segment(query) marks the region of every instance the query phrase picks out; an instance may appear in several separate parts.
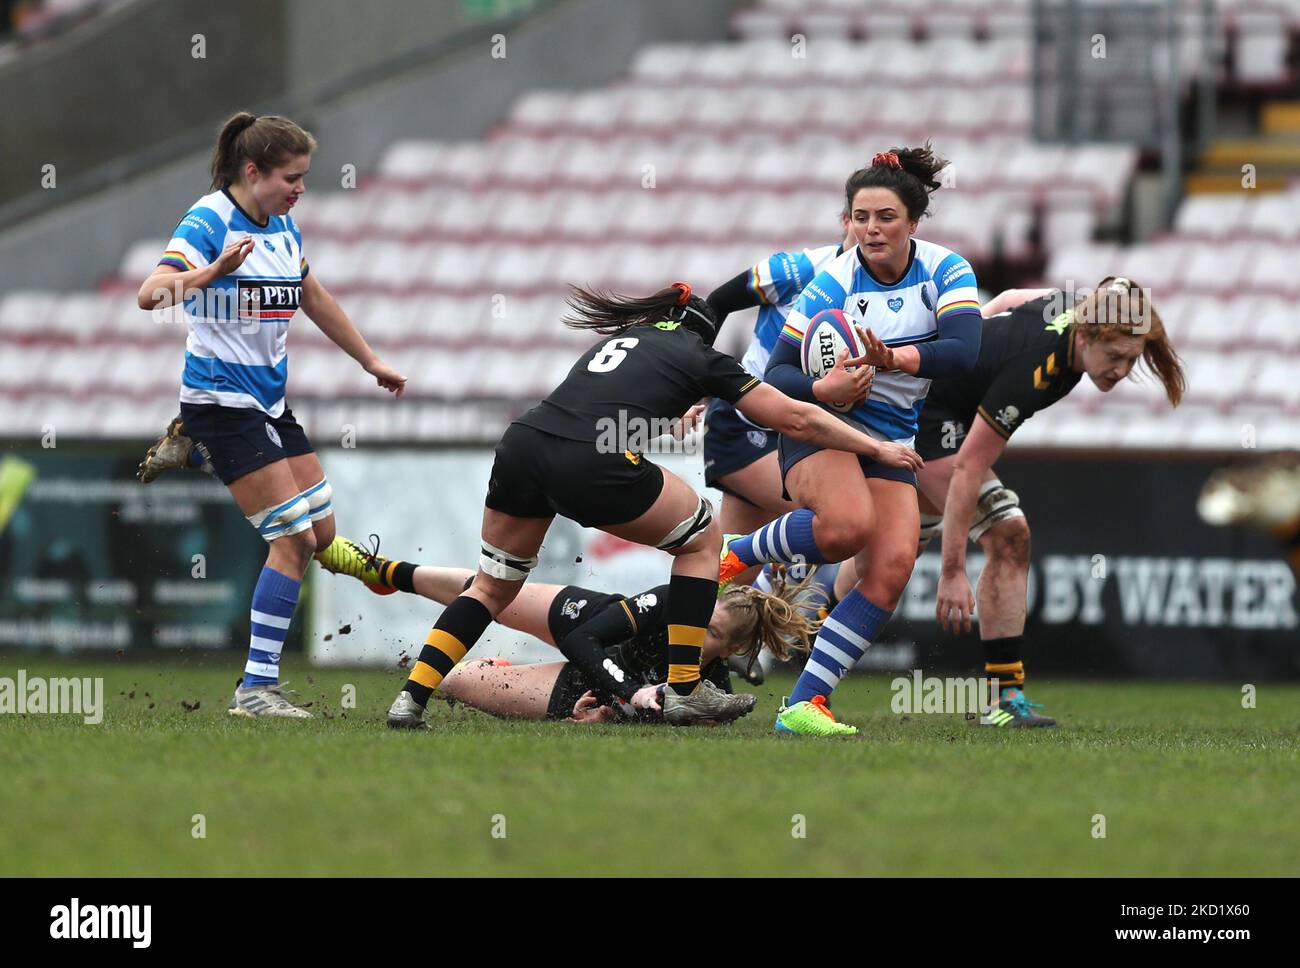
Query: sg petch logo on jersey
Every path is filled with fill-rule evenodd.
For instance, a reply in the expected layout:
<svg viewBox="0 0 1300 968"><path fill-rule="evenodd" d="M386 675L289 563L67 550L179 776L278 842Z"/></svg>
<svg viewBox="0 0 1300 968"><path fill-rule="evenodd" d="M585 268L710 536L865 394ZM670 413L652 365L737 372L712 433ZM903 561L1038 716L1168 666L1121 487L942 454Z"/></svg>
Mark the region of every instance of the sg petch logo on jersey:
<svg viewBox="0 0 1300 968"><path fill-rule="evenodd" d="M287 322L299 308L302 291L302 284L278 280L267 280L251 278L239 278L237 282L238 290L238 317L241 323Z"/></svg>

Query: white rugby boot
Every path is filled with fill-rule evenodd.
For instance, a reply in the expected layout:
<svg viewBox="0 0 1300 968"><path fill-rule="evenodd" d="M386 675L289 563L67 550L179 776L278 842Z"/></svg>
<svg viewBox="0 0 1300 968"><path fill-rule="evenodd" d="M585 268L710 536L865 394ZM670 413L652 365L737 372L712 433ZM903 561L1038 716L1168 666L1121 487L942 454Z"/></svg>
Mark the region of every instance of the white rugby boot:
<svg viewBox="0 0 1300 968"><path fill-rule="evenodd" d="M430 725L423 720L424 708L416 702L408 691L402 690L391 705L387 715L387 724L390 728L399 729L430 730Z"/></svg>
<svg viewBox="0 0 1300 968"><path fill-rule="evenodd" d="M729 722L748 714L754 707L757 698L752 694L728 694L708 680L701 680L698 686L689 695L679 695L670 688L665 688L662 698L664 720L672 725L681 726L709 723Z"/></svg>
<svg viewBox="0 0 1300 968"><path fill-rule="evenodd" d="M245 688L241 685L236 686L228 711L230 715L252 718L280 718L303 719L315 718L308 710L296 706L284 696L283 687L288 683L266 683Z"/></svg>

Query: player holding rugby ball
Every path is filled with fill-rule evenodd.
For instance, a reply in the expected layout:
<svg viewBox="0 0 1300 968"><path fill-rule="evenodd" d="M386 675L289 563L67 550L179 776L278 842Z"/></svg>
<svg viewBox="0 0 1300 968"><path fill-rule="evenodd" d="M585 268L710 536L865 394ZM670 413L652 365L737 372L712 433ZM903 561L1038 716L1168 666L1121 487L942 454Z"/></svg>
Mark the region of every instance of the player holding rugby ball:
<svg viewBox="0 0 1300 968"><path fill-rule="evenodd" d="M965 374L974 364L979 351L981 319L974 273L963 257L941 246L913 238L945 163L929 146L878 153L870 166L852 174L846 184L846 200L857 245L833 261L800 295L769 362L766 379L795 399L850 407L847 418L878 439L911 446L931 379ZM888 621L912 572L920 530L915 469L893 467L783 437L779 449L785 488L800 507L749 535L727 539L720 578L725 581L758 562L821 563L856 557L860 581L835 607L821 629L811 657L775 723L778 731L822 735L856 733L856 728L835 722L824 700ZM800 352L811 320L824 310L837 310L865 331L870 345L864 361L877 367L868 400L842 385L835 370L818 379L804 372Z"/></svg>
<svg viewBox="0 0 1300 968"><path fill-rule="evenodd" d="M793 437L913 472L920 462L911 448L874 439L810 404L794 401L745 371L734 359L712 348L717 324L707 303L681 282L646 297L629 299L575 288L566 324L607 336L580 357L562 383L543 401L509 426L497 447L485 501L479 569L470 588L450 603L429 635L408 680L388 712L390 727L421 728L424 709L433 691L516 596L538 561L538 553L555 514L670 554L674 559L668 589L668 689L662 693L664 718L675 725L732 720L752 709L754 696L728 696L700 678L700 655L716 600L721 531L713 520L711 505L682 480L624 444L609 445L607 427L639 427L703 410L694 404L706 395L728 400L749 417ZM637 708L659 708L655 690L635 696Z"/></svg>

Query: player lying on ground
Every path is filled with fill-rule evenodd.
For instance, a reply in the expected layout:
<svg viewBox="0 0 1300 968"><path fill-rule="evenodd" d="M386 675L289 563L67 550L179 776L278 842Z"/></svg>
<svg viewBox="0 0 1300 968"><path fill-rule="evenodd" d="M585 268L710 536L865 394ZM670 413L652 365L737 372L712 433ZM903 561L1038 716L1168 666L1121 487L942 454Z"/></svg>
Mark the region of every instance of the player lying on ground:
<svg viewBox="0 0 1300 968"><path fill-rule="evenodd" d="M673 555L668 602L668 685L661 708L667 721L677 725L734 718L752 709L753 696L729 696L699 678L700 653L716 600L720 534L710 504L681 479L646 459L639 451L662 423L681 416L705 395L732 401L748 416L795 438L858 454L913 472L920 462L909 448L873 439L810 404L794 401L745 372L734 359L711 348L717 327L707 303L680 282L644 298L617 297L575 289L568 325L607 336L580 357L564 380L544 401L509 426L497 447L489 481L481 533L482 553L473 585L445 608L388 715L390 726L417 727L430 694L516 596L535 564L541 545L555 514Z"/></svg>
<svg viewBox="0 0 1300 968"><path fill-rule="evenodd" d="M664 685L668 674L668 586L659 586L632 597L573 586L528 583L495 619L499 624L527 634L558 648L568 661L512 665L501 659L462 660L440 683L439 694L501 717L571 719L586 722L626 718L635 706L636 693ZM808 617L823 596L808 583L787 584L779 574L773 595L740 585L725 590L714 606L701 651L701 678L731 693L727 659L745 656L751 663L763 647L783 661L797 651L807 652L819 621ZM401 589L447 605L471 585L474 575L471 570L416 564L377 556L349 539L339 537L318 558L324 569L357 578L379 593Z"/></svg>
<svg viewBox="0 0 1300 968"><path fill-rule="evenodd" d="M1243 525L1269 534L1278 540L1296 577L1300 580L1300 452L1286 451L1267 455L1255 461L1215 471L1206 483L1198 500L1198 513L1205 522L1213 526Z"/></svg>
<svg viewBox="0 0 1300 968"><path fill-rule="evenodd" d="M252 595L250 648L242 682L235 690L229 712L240 716L311 718L283 695L278 678L281 649L297 603L302 577L316 549L327 547L335 535L330 485L307 437L285 402L287 326L298 308L389 391L401 395L406 379L377 357L303 257L301 235L289 213L303 192L316 140L290 119L237 114L224 125L212 158L212 192L199 199L179 222L158 266L140 286L137 304L146 311L183 304L189 331L180 397L181 412L141 465L139 478L147 484L163 469L200 465L219 478L268 546L268 556Z"/></svg>
<svg viewBox="0 0 1300 968"><path fill-rule="evenodd" d="M801 293L772 352L765 378L796 399L848 408L847 417L880 439L910 446L930 381L967 372L978 356L981 321L974 273L964 257L940 246L913 238L946 162L927 147L883 152L846 181L845 197L856 245L832 261ZM775 723L777 731L822 735L857 732L832 717L824 699L888 621L910 576L919 532L915 469L892 466L783 437L778 446L784 485L799 507L749 535L733 538L725 549L721 578L726 581L760 562L826 563L858 556L858 583L836 606L820 630L812 655ZM861 372L849 373L836 366L818 379L804 372L800 349L812 318L830 309L865 328L870 347L862 361L876 367L868 399Z"/></svg>

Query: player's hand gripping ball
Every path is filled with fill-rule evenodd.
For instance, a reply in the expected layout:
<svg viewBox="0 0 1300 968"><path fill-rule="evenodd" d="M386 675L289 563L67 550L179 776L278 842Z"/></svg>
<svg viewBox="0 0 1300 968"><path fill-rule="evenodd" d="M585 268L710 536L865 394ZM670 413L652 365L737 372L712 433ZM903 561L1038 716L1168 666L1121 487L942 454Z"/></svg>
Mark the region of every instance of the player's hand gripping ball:
<svg viewBox="0 0 1300 968"><path fill-rule="evenodd" d="M812 318L804 334L801 349L802 371L820 381L838 368L847 374L857 375L857 380L845 380L833 377L836 391L833 399L822 398L834 411L846 413L866 396L875 369L861 359L867 354L867 347L859 331L841 310L829 309L820 312Z"/></svg>

